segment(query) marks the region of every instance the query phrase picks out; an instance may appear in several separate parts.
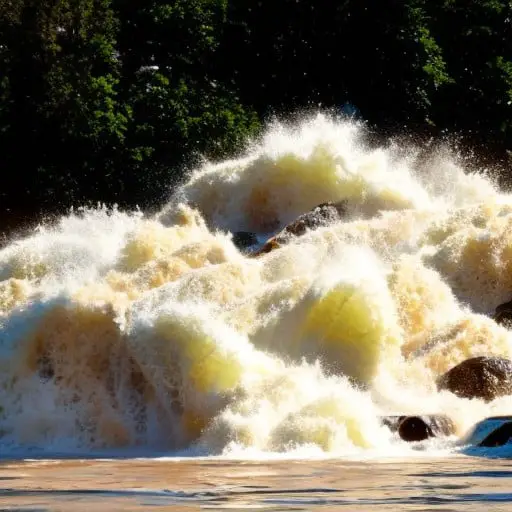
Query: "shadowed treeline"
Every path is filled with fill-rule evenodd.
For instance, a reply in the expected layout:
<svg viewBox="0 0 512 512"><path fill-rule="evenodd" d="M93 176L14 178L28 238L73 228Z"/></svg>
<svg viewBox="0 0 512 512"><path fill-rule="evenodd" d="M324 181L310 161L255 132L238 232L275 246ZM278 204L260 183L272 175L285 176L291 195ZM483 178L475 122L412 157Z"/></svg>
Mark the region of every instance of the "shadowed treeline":
<svg viewBox="0 0 512 512"><path fill-rule="evenodd" d="M143 3L124 0L0 0L0 160L3 182L0 192L0 210L4 232L44 214L61 213L72 205L101 202L126 207L156 205L168 196L170 188L199 157L220 158L233 154L271 115L286 115L305 109L325 108L339 111L346 101L355 104L370 126L387 134L407 131L425 135L461 134L490 162L500 161L508 148L512 148L512 6L506 0L402 0L319 2L291 0L149 0Z"/></svg>

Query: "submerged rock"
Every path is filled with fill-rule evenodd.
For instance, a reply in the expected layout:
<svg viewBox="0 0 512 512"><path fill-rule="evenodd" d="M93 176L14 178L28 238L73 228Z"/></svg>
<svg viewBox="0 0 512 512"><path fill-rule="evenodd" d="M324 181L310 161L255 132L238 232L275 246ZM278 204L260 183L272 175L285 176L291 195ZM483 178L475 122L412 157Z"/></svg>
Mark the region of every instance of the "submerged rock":
<svg viewBox="0 0 512 512"><path fill-rule="evenodd" d="M317 206L310 211L299 216L296 220L289 224L279 233L267 241L259 250L254 253L255 256L269 252L289 242L294 237L303 235L308 229L312 230L329 225L340 220L346 214L346 202L342 201L337 203L329 202L323 203Z"/></svg>
<svg viewBox="0 0 512 512"><path fill-rule="evenodd" d="M499 357L491 357L481 356L466 360L454 367L444 374L438 379L437 384L439 390L447 390L461 398L478 398L487 401L491 401L497 397L512 394L512 361Z"/></svg>

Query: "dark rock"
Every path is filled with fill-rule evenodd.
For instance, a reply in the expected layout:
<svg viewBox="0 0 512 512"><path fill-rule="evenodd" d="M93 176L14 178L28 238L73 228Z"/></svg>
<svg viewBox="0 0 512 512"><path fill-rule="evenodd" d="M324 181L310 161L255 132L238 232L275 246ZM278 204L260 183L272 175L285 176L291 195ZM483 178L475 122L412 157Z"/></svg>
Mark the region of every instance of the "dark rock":
<svg viewBox="0 0 512 512"><path fill-rule="evenodd" d="M512 420L504 423L496 429L489 434L485 439L478 444L479 447L495 447L502 446L508 443L512 437Z"/></svg>
<svg viewBox="0 0 512 512"><path fill-rule="evenodd" d="M496 307L495 312L493 318L498 324L503 325L508 325L512 324L512 300L502 304Z"/></svg>
<svg viewBox="0 0 512 512"><path fill-rule="evenodd" d="M308 212L299 216L296 220L289 224L279 233L267 241L254 255L258 255L270 252L275 249L285 244L292 238L305 234L307 230L312 230L329 225L340 220L346 212L346 201L336 203L330 202L320 204Z"/></svg>
<svg viewBox="0 0 512 512"><path fill-rule="evenodd" d="M389 428L393 432L397 432L400 438L407 442L416 442L425 440L429 438L436 437L447 436L452 435L455 431L454 423L447 417L443 415L424 415L422 416L388 416L381 418L382 423Z"/></svg>
<svg viewBox="0 0 512 512"><path fill-rule="evenodd" d="M44 381L50 380L54 377L55 373L53 362L48 354L44 353L46 354L41 355L37 362L38 367L38 371L40 378Z"/></svg>
<svg viewBox="0 0 512 512"><path fill-rule="evenodd" d="M488 417L476 423L461 440L461 445L473 447L490 447L501 446L509 442L512 432L512 416L498 416Z"/></svg>
<svg viewBox="0 0 512 512"><path fill-rule="evenodd" d="M407 416L403 415L399 416L398 415L395 415L391 416L382 416L380 419L381 423L385 426L389 428L392 432L396 432L398 429L400 422Z"/></svg>
<svg viewBox="0 0 512 512"><path fill-rule="evenodd" d="M238 231L233 233L232 240L235 246L240 250L245 250L259 243L256 234L251 232L242 231Z"/></svg>
<svg viewBox="0 0 512 512"><path fill-rule="evenodd" d="M408 442L413 442L422 441L434 437L448 436L455 432L455 427L452 421L445 416L439 415L430 415L428 416L409 416L404 418L400 423L398 427L398 433L401 439Z"/></svg>
<svg viewBox="0 0 512 512"><path fill-rule="evenodd" d="M478 398L486 401L490 401L497 397L512 394L512 361L499 357L488 357L482 356L469 359L452 368L438 379L437 384L439 390L447 390L462 398Z"/></svg>

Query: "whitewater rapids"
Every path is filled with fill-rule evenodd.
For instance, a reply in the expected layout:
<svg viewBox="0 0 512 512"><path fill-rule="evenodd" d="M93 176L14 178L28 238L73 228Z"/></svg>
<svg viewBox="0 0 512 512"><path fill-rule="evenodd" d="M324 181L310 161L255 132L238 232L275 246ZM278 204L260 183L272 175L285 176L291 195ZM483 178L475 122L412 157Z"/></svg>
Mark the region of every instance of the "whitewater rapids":
<svg viewBox="0 0 512 512"><path fill-rule="evenodd" d="M30 449L65 451L143 447L160 450L187 450L208 455L243 453L313 453L320 454L383 453L411 449L378 422L381 415L443 413L454 419L459 437L484 416L512 413L512 397L501 397L488 404L436 391L435 378L467 357L492 354L512 358L511 332L488 317L496 306L512 298L512 195L504 193L483 173L468 172L455 157L439 152L420 158L420 151L392 144L376 149L365 144L363 126L320 115L295 126L275 125L239 159L203 166L192 172L162 211L153 216L102 209L78 210L52 225L41 225L28 237L14 240L0 251L0 452ZM254 231L263 240L321 202L346 200L348 214L338 223L312 231L281 248L254 259L240 252L232 242L232 231Z"/></svg>

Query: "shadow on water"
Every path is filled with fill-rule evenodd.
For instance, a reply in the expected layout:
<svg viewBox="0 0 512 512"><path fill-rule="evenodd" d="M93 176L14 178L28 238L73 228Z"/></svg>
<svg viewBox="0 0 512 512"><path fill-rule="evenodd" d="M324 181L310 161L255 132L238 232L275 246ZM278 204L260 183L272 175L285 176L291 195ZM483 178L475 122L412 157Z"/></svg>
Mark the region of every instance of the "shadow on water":
<svg viewBox="0 0 512 512"><path fill-rule="evenodd" d="M424 477L445 477L449 476L451 478L512 478L512 471L491 471L479 471L459 472L461 473L453 472L445 473L441 472L437 473L431 472L433 473L410 474L409 476Z"/></svg>
<svg viewBox="0 0 512 512"><path fill-rule="evenodd" d="M282 510L307 510L312 506L373 506L377 505L398 506L434 506L445 505L472 503L512 503L512 493L465 493L442 496L427 495L419 496L412 495L405 497L341 497L342 489L306 489L296 490L292 489L256 490L241 488L237 491L209 492L190 493L166 490L159 491L125 490L114 490L108 491L91 489L73 490L26 490L0 489L0 499L16 499L25 500L32 497L43 499L51 504L57 501L73 502L84 501L93 504L95 500L134 501L141 507L150 506L164 506L191 505L212 508L223 508L229 504L229 508L233 508L233 504L237 504L239 508L253 508L257 504L259 508L277 505L285 506ZM456 510L449 507L450 511Z"/></svg>

